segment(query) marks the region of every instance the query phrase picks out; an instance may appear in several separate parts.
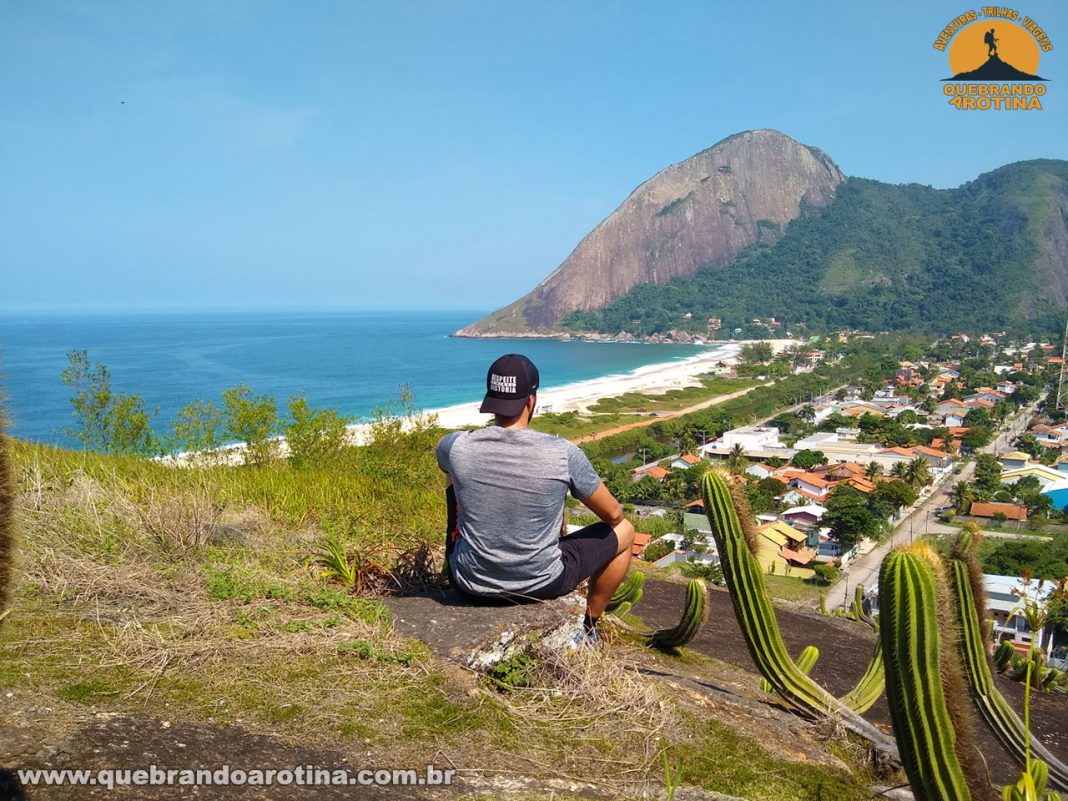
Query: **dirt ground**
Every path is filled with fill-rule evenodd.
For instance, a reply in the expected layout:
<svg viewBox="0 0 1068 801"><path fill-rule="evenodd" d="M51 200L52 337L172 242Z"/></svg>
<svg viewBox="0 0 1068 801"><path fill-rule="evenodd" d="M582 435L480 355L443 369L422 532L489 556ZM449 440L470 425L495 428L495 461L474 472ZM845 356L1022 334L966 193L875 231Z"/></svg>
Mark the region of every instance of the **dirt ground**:
<svg viewBox="0 0 1068 801"><path fill-rule="evenodd" d="M352 771L364 767L337 751L295 747L270 737L250 733L240 728L180 723L165 726L157 719L136 715L121 715L104 719L75 731L65 741L37 753L19 768L33 768L134 769L156 765L159 769L219 768L226 763L233 769L288 770L303 765ZM111 790L104 786L22 786L15 770L0 770L0 801L71 801L85 799L113 799L120 801L149 798L161 801L183 798L208 798L220 801L252 801L265 798L271 801L352 799L422 799L454 797L457 793L444 788L395 787L303 786L118 786Z"/></svg>
<svg viewBox="0 0 1068 801"><path fill-rule="evenodd" d="M794 657L807 645L816 645L821 655L811 674L816 681L836 695L846 694L861 677L873 653L876 635L866 626L843 618L832 618L777 609L776 613L783 638ZM695 650L753 673L753 687L758 684L759 678L738 626L728 594L724 589L712 588L709 619L690 646ZM1033 734L1061 759L1068 760L1068 696L1036 691L1032 698L1031 725ZM684 604L684 585L647 579L644 586L644 595L634 611L648 624L656 627L674 625ZM975 726L978 748L988 764L993 782L998 786L1018 779L1019 766L978 718ZM995 675L996 684L1013 708L1022 715L1023 684ZM890 732L889 712L884 695L864 717Z"/></svg>

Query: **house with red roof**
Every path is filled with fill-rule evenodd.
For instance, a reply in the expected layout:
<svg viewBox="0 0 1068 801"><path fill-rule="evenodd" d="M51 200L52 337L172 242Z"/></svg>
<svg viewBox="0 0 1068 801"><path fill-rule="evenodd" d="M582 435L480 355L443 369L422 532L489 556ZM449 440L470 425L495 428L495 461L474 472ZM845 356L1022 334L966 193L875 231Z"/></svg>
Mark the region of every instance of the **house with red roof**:
<svg viewBox="0 0 1068 801"><path fill-rule="evenodd" d="M693 454L684 454L674 459L670 464L671 469L688 469L700 463L701 458Z"/></svg>
<svg viewBox="0 0 1068 801"><path fill-rule="evenodd" d="M651 535L640 532L635 532L632 547L632 557L640 557L651 540Z"/></svg>
<svg viewBox="0 0 1068 801"><path fill-rule="evenodd" d="M1003 515L1008 520L1027 521L1027 508L1021 505L1006 503L983 503L976 501L971 504L969 514L974 517L993 518L998 515Z"/></svg>
<svg viewBox="0 0 1068 801"><path fill-rule="evenodd" d="M650 476L659 482L663 482L670 474L670 472L657 464L638 468L632 472L632 479L637 482L646 476Z"/></svg>

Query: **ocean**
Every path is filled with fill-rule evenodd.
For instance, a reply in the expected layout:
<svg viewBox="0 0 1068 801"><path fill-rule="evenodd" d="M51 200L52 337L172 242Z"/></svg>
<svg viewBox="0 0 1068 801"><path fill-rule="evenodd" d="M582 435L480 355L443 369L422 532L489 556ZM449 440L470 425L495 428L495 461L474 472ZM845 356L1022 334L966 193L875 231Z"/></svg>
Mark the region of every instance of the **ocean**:
<svg viewBox="0 0 1068 801"><path fill-rule="evenodd" d="M448 334L482 316L485 312L322 312L290 313L236 312L51 315L6 313L0 316L0 377L11 434L20 438L62 445L74 444L65 431L72 424L70 392L60 378L70 349L82 349L110 370L114 391L141 395L150 408L159 407L154 428L164 432L180 408L194 399L221 401L221 391L245 382L256 392L276 396L281 412L289 396L304 393L313 406L334 408L355 418L365 418L377 407L399 399L401 385L410 385L419 408L430 409L478 400L484 392L486 368L497 357L508 352L524 352L538 365L544 389L634 370L646 365L690 357L706 350L698 346L539 340L481 340L448 338Z"/></svg>

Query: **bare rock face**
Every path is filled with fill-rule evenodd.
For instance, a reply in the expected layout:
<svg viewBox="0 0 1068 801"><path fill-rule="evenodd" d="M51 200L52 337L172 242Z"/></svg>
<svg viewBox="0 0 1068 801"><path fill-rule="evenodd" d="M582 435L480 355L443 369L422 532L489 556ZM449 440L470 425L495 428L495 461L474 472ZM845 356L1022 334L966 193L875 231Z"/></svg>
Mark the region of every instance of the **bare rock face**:
<svg viewBox="0 0 1068 801"><path fill-rule="evenodd" d="M820 208L830 202L844 175L826 155L774 130L758 130L734 135L682 162L669 167L638 187L614 212L583 239L567 259L531 293L455 334L461 337L552 330L571 310L598 310L642 283L661 284L677 277L692 277L701 267L725 265L746 247L760 240L774 241L800 212L803 201Z"/></svg>
<svg viewBox="0 0 1068 801"><path fill-rule="evenodd" d="M1039 253L1033 265L1037 285L1044 288L1043 294L1044 299L1061 309L1068 307L1068 272L1065 268L1068 264L1068 184L1057 178L1051 178L1049 214L1041 226L1037 240ZM1031 298L1025 301L1025 306L1034 307L1036 298ZM1025 314L1030 308L1025 308Z"/></svg>

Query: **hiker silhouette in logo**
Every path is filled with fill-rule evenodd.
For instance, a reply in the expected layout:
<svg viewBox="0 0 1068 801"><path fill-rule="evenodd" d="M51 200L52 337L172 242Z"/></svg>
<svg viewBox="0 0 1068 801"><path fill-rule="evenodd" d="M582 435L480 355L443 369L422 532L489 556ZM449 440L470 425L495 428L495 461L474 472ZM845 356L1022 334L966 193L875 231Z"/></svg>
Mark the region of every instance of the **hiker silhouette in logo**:
<svg viewBox="0 0 1068 801"><path fill-rule="evenodd" d="M991 28L984 36L984 41L988 46L988 57L997 57L997 45L998 39L995 35L995 29Z"/></svg>

